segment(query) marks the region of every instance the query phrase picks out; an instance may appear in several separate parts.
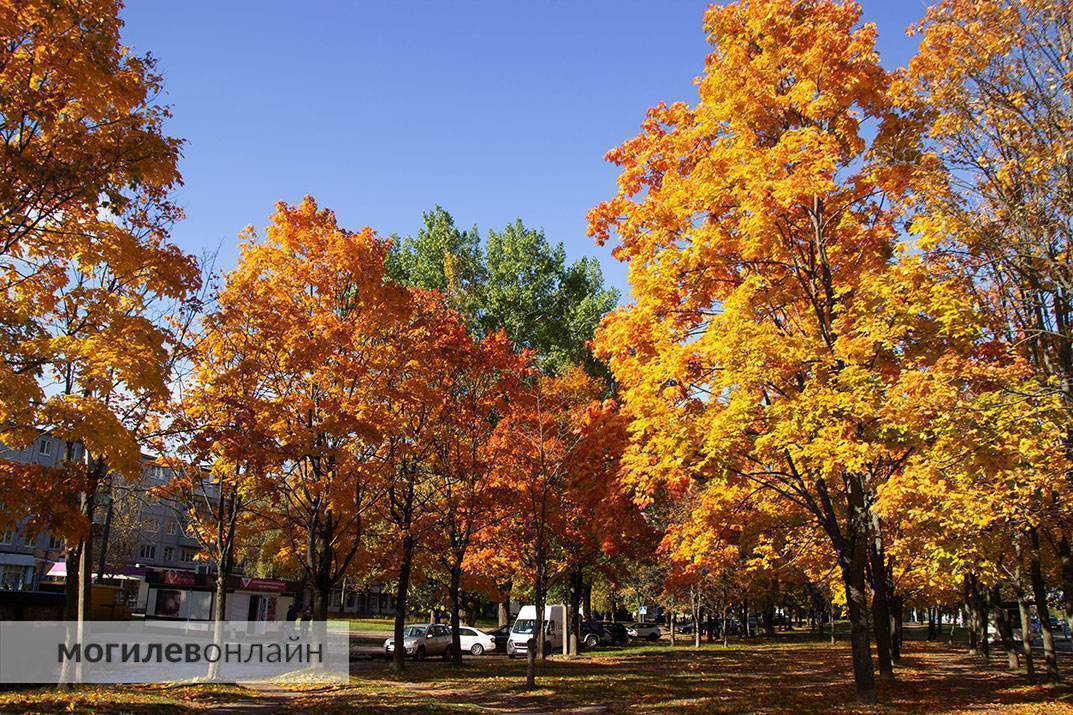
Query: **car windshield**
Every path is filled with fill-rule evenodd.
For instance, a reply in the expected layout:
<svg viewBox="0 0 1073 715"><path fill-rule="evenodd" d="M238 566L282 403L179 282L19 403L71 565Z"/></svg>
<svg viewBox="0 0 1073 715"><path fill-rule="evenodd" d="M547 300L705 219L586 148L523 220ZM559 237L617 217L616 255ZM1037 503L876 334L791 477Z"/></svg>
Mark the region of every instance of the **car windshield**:
<svg viewBox="0 0 1073 715"><path fill-rule="evenodd" d="M404 631L404 637L410 637L412 638L424 636L428 629L428 626L419 625L412 625L406 627Z"/></svg>
<svg viewBox="0 0 1073 715"><path fill-rule="evenodd" d="M519 619L514 622L513 631L514 633L525 634L533 634L535 627L535 619Z"/></svg>

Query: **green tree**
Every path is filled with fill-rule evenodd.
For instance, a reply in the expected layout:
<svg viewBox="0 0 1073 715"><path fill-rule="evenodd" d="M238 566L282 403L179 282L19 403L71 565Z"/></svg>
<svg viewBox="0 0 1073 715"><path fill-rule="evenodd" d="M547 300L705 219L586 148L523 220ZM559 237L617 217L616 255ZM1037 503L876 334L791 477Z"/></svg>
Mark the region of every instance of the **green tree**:
<svg viewBox="0 0 1073 715"><path fill-rule="evenodd" d="M568 265L562 243L550 245L542 230L525 227L520 218L500 231L489 231L485 248L486 282L482 298L484 330L503 328L514 344L534 350L541 369L549 373L562 374L569 366L583 364L590 373L602 372L591 355L588 345L601 318L618 304L617 290L605 287L600 266L595 259L585 257Z"/></svg>
<svg viewBox="0 0 1073 715"><path fill-rule="evenodd" d="M471 330L477 327L481 290L484 280L484 270L479 233L475 227L467 231L458 229L451 214L438 205L423 214L423 225L416 235L403 238L393 237L393 248L387 260L386 270L390 277L409 286L431 290L438 290L446 296L451 307L463 314Z"/></svg>
<svg viewBox="0 0 1073 715"><path fill-rule="evenodd" d="M561 375L569 366L582 365L593 375L605 375L604 369L593 359L588 345L601 318L617 304L618 292L605 286L599 262L587 257L569 264L562 243L550 244L542 230L526 227L519 218L500 231L489 231L483 246L476 228L461 231L448 211L439 206L423 215L423 225L416 236L397 240L387 265L390 276L406 285L444 292L451 306L463 314L471 330L480 338L502 328L515 345L532 350L543 371Z"/></svg>

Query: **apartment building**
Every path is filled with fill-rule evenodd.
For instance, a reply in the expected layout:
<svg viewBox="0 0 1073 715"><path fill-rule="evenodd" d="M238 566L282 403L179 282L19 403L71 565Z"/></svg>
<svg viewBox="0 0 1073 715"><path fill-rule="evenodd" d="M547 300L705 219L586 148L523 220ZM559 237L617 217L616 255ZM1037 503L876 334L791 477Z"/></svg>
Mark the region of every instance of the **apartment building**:
<svg viewBox="0 0 1073 715"><path fill-rule="evenodd" d="M131 481L115 476L110 494L103 498L94 519L98 536L94 570L99 573L99 550L103 544L107 547L105 573L123 571L136 574L147 568L207 571L209 565L195 561L199 543L187 533L187 525L178 506L153 495L150 490L169 481L172 475L168 467L157 464L152 456L144 454L144 466L140 481ZM16 528L0 533L0 590L36 590L44 583L59 581L65 579L64 545L61 539L48 533L31 536ZM42 433L32 444L21 449L12 449L0 445L0 458L22 463L56 466L64 456L65 443ZM81 454L73 454L72 459L78 459ZM107 544L102 536L108 532Z"/></svg>

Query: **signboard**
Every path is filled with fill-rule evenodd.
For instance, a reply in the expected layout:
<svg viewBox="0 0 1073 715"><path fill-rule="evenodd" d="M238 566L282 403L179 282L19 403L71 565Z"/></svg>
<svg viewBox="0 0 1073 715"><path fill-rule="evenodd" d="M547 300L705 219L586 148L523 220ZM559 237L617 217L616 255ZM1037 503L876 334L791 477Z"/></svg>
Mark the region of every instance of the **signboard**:
<svg viewBox="0 0 1073 715"><path fill-rule="evenodd" d="M260 591L283 592L286 586L286 582L272 579L263 579L242 577L238 577L235 587L243 590Z"/></svg>
<svg viewBox="0 0 1073 715"><path fill-rule="evenodd" d="M188 571L168 570L163 572L162 580L163 584L183 586L194 586L197 582L196 574Z"/></svg>

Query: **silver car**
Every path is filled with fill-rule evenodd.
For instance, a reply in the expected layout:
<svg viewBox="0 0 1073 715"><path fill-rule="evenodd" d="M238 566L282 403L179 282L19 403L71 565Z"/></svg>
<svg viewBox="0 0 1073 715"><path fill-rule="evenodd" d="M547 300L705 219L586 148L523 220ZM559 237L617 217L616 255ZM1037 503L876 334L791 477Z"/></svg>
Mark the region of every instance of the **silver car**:
<svg viewBox="0 0 1073 715"><path fill-rule="evenodd" d="M659 626L653 623L634 623L626 626L626 631L629 638L633 640L643 640L656 641L660 639L661 633Z"/></svg>
<svg viewBox="0 0 1073 715"><path fill-rule="evenodd" d="M450 658L452 641L449 628L442 624L421 624L419 625L407 625L403 632L403 644L405 655L420 661L429 656L441 655L445 661ZM395 649L395 638L387 638L384 643L385 656L391 657Z"/></svg>

